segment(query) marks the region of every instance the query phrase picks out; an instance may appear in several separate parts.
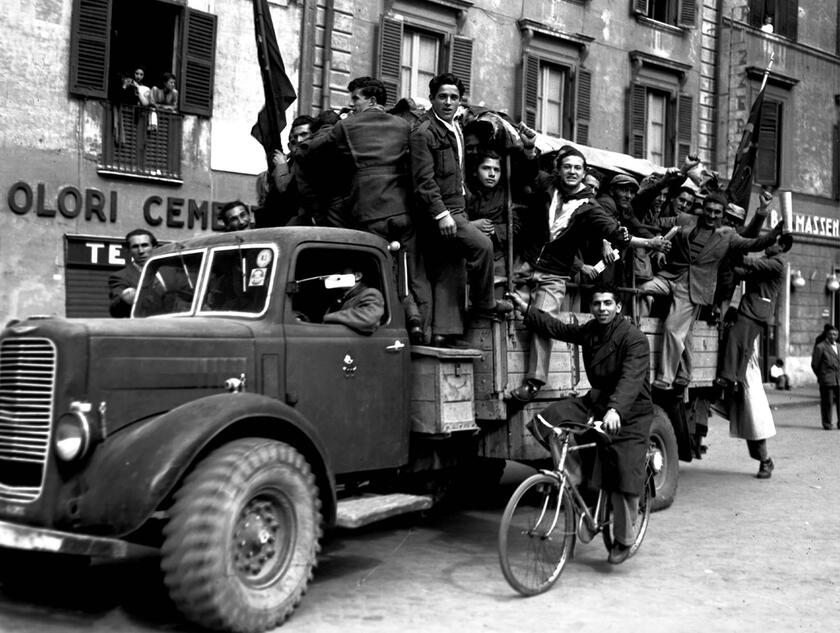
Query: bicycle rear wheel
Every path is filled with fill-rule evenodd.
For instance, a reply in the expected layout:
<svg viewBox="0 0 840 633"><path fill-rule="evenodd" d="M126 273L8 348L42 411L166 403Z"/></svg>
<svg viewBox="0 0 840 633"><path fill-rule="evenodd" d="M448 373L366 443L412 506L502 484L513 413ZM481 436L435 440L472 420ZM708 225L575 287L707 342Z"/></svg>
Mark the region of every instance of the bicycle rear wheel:
<svg viewBox="0 0 840 633"><path fill-rule="evenodd" d="M561 488L559 480L546 474L535 474L524 481L514 492L505 509L499 530L499 553L501 569L510 586L523 595L530 596L545 592L556 582L573 550L575 535L575 511L568 489L563 490L562 499L560 495Z"/></svg>
<svg viewBox="0 0 840 633"><path fill-rule="evenodd" d="M630 552L629 556L633 556L639 548L645 536L653 504L655 485L655 477L653 472L649 467L646 472L646 479L642 495L640 495L638 509L635 522L636 534ZM614 543L612 513L613 511L609 493L607 493L608 511L609 524L604 529L602 533L605 546L608 551L612 549Z"/></svg>

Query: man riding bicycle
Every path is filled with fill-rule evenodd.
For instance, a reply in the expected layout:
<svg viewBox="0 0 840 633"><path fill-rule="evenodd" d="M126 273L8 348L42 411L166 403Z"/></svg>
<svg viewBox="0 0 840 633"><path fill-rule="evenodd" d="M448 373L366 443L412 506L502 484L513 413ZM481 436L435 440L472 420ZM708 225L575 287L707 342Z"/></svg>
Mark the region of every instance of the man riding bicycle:
<svg viewBox="0 0 840 633"><path fill-rule="evenodd" d="M528 424L529 429L544 445L548 445L551 431L543 422L553 427L567 421L584 422L592 418L603 421L603 428L612 438L611 444L602 448L599 455L602 462L601 472L594 474L593 483L610 492L614 518L614 545L607 560L614 564L622 563L629 556L635 536L639 499L645 483L646 457L653 411L649 383L649 346L645 335L625 317L621 316L621 303L614 288L599 285L594 290L590 307L593 319L582 325L566 324L542 311L531 308L516 292L509 295L516 308L525 315L525 325L538 334L582 346L585 370L592 388L584 396L565 399L550 405Z"/></svg>

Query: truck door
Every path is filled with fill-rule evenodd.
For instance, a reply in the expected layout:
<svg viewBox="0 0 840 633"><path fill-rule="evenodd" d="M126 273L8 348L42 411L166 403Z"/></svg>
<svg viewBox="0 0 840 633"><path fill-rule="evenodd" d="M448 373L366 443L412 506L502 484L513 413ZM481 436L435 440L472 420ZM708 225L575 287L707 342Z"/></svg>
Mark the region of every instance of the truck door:
<svg viewBox="0 0 840 633"><path fill-rule="evenodd" d="M395 297L389 260L385 254L375 249L342 245L303 244L298 247L291 264L284 313L286 349L286 400L317 426L327 446L335 474L393 467L407 463L410 425L408 414L408 377L410 358L401 307ZM376 323L371 323L370 306L376 303L376 291L380 292L382 312ZM335 288L336 276L341 275L345 284ZM359 281L347 288L347 278Z"/></svg>

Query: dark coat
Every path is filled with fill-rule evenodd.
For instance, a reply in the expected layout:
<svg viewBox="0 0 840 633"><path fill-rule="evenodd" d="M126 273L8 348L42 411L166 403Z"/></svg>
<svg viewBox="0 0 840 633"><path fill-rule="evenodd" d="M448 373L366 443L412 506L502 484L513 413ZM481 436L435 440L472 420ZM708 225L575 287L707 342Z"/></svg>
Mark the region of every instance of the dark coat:
<svg viewBox="0 0 840 633"><path fill-rule="evenodd" d="M140 271L134 263L130 262L127 266L109 276L108 280L109 290L109 311L111 316L115 318L126 318L130 317L132 305L124 302L120 296L123 291L128 288L138 288L140 277Z"/></svg>
<svg viewBox="0 0 840 633"><path fill-rule="evenodd" d="M463 168L458 156L457 139L433 113L429 112L420 119L411 132L410 141L412 178L419 212L432 220L445 210L465 209L465 198Z"/></svg>
<svg viewBox="0 0 840 633"><path fill-rule="evenodd" d="M780 290L784 273L784 258L780 253L771 257L764 257L756 259L747 259L739 266L734 268L735 274L746 280L746 291L742 297L739 306L739 313L757 321L770 323L774 313L773 306Z"/></svg>
<svg viewBox="0 0 840 633"><path fill-rule="evenodd" d="M323 323L340 323L360 333L371 334L377 330L384 314L384 299L380 291L360 283L350 289L328 310L323 319Z"/></svg>
<svg viewBox="0 0 840 633"><path fill-rule="evenodd" d="M350 195L350 216L355 223L363 224L407 213L409 205L410 172L409 149L410 124L402 118L391 115L379 108L371 108L362 112L348 116L324 132L319 132L311 141L302 144L302 151L306 156L305 161L328 155L331 149L338 156L339 164L351 165L353 176Z"/></svg>
<svg viewBox="0 0 840 633"><path fill-rule="evenodd" d="M776 233L770 232L762 237L751 239L741 237L732 227L722 227L715 229L696 257L692 259L690 249L690 242L694 231L699 230L698 226L685 226L671 240L672 244L668 264L657 276L668 279L674 279L683 273L688 267L688 286L690 301L696 305L709 305L713 304L719 266L726 256L733 253L762 250L776 241Z"/></svg>
<svg viewBox="0 0 840 633"><path fill-rule="evenodd" d="M840 385L840 357L835 353L827 340L823 340L814 347L811 363L811 367L817 378L820 386L836 387Z"/></svg>
<svg viewBox="0 0 840 633"><path fill-rule="evenodd" d="M600 420L608 409L614 408L621 417L621 429L606 452L615 458L613 473L605 472L604 488L639 495L644 483L647 451L653 411L650 392L649 373L650 352L646 336L626 318L618 317L606 327L600 326L594 319L583 325L567 324L539 310L529 309L524 323L538 334L582 346L586 374L592 388L582 399L574 398L551 405L542 415L553 425L565 419L575 419L582 403L589 414Z"/></svg>

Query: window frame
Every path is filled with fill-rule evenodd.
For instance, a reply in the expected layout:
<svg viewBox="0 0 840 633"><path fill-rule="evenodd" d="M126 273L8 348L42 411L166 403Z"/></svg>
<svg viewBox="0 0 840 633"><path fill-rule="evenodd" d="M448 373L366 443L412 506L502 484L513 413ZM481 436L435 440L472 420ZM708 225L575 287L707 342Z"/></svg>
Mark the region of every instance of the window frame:
<svg viewBox="0 0 840 633"><path fill-rule="evenodd" d="M681 31L697 27L697 8L698 0L630 0L630 11L636 18L640 22L656 28L674 29ZM666 22L650 15L654 12L654 6L662 3L666 4L665 12L669 14Z"/></svg>
<svg viewBox="0 0 840 633"><path fill-rule="evenodd" d="M747 21L750 26L760 30L763 25L765 17L769 16L773 17L773 34L793 40L797 40L798 32L798 14L799 0L749 0ZM772 5L772 16L768 10L768 5ZM777 18L782 15L781 21Z"/></svg>

